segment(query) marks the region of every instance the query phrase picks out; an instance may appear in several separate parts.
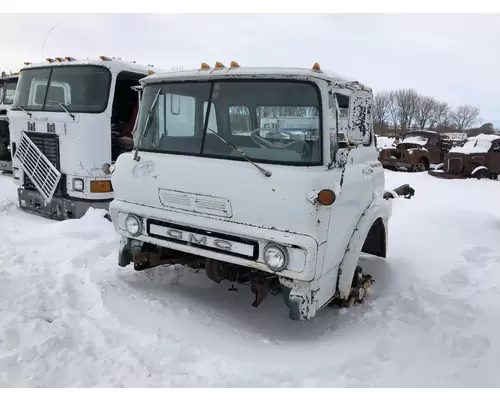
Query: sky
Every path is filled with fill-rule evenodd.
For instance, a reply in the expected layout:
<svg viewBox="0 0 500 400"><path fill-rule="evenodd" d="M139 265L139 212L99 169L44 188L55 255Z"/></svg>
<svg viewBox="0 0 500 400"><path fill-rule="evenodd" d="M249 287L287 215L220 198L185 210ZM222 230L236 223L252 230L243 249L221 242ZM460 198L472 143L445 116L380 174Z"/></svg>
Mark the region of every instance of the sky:
<svg viewBox="0 0 500 400"><path fill-rule="evenodd" d="M376 91L403 88L411 88L452 105L471 104L480 108L482 120L500 126L500 55L498 48L500 33L500 14L135 14L2 14L0 18L0 26L9 39L1 41L0 70L18 71L25 61L36 62L48 57L69 56L80 58L102 55L119 57L163 68L177 67L198 68L201 62L214 63L219 60L227 65L233 60L244 66L310 67L318 61L322 68L356 79L372 87ZM46 33L58 23L57 27L50 32L43 46Z"/></svg>

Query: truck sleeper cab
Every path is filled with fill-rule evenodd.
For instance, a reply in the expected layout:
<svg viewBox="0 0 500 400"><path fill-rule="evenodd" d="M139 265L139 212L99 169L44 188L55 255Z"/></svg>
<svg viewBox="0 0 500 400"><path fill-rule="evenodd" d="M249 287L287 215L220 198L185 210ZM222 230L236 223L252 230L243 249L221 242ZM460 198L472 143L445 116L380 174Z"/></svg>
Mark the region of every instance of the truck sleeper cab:
<svg viewBox="0 0 500 400"><path fill-rule="evenodd" d="M138 123L134 138L136 150L118 157L111 177L116 196L109 207L115 229L122 236L118 262L123 268L132 262L136 270L177 263L205 269L207 276L215 282L225 280L249 284L255 295L254 306L258 306L268 292L282 293L292 320L308 320L333 300L343 304L362 301L365 289L373 282L356 267L361 251L381 257L386 255L388 226L391 204L384 196L384 171L377 158L371 119L372 91L364 86L321 71L317 64L312 69L244 68L233 62L228 69L218 62L215 69L203 64L199 70L156 74L141 80L142 94ZM300 123L290 122L293 130L282 131L279 127L282 122L301 117ZM340 136L339 120L347 115L347 125Z"/></svg>
<svg viewBox="0 0 500 400"><path fill-rule="evenodd" d="M0 171L11 172L12 170L12 161L10 145L10 134L9 119L8 117L10 108L13 103L15 95L18 79L18 74L7 75L3 72L0 81Z"/></svg>
<svg viewBox="0 0 500 400"><path fill-rule="evenodd" d="M113 192L108 167L120 154L133 148L132 132L138 110L138 95L132 88L138 84L140 79L156 71L153 67L102 56L99 58L87 60L76 60L70 57L50 59L46 62L34 64L27 63L21 71L11 116L11 141L14 181L18 186L18 198L21 209L50 218L60 220L82 217L90 207L107 209L113 197Z"/></svg>

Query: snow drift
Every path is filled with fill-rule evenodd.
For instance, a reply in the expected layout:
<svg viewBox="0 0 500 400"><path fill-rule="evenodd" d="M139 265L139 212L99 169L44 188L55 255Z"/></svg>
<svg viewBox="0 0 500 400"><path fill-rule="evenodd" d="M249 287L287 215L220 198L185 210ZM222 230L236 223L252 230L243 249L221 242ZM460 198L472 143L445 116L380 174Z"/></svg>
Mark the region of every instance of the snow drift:
<svg viewBox="0 0 500 400"><path fill-rule="evenodd" d="M373 275L375 282L364 304L348 310L326 308L311 322L291 322L281 297L268 296L258 309L251 307L252 295L246 286L235 292L228 290L230 283L217 285L207 279L202 271L195 273L176 266L139 272L117 266L117 236L101 211L92 210L81 220L53 222L17 210L15 188L9 176L0 176L0 365L0 387L151 387L167 386L188 387L294 387L373 386L408 387L431 386L497 386L500 345L496 327L499 319L500 243L499 181L443 181L425 174L409 174L387 171L387 188L409 183L417 190L413 200L395 199L390 229L388 260L364 257L361 266Z"/></svg>

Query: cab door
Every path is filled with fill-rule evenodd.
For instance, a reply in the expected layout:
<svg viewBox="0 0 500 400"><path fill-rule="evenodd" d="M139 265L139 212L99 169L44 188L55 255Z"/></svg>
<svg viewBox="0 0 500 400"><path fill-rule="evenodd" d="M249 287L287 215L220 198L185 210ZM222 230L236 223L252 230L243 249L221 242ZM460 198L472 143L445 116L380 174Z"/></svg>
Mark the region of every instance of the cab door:
<svg viewBox="0 0 500 400"><path fill-rule="evenodd" d="M441 162L442 158L442 150L441 146L442 144L439 137L436 135L430 135L428 141L427 145L425 147L429 153L429 163L432 164L438 164Z"/></svg>
<svg viewBox="0 0 500 400"><path fill-rule="evenodd" d="M334 162L329 172L337 195L335 202L331 207L331 212L326 246L323 250L325 254L321 274L331 273L333 267L340 264L354 229L362 215L373 201L375 187L374 178L378 181L383 178L383 170L381 165L378 161L378 156L371 133L371 124L368 125L369 132L361 141L359 146L349 141L347 134L349 127L349 122L341 127L339 123L340 117L347 116L350 103L349 97L334 92L329 94L329 111L328 130L330 138L331 157Z"/></svg>

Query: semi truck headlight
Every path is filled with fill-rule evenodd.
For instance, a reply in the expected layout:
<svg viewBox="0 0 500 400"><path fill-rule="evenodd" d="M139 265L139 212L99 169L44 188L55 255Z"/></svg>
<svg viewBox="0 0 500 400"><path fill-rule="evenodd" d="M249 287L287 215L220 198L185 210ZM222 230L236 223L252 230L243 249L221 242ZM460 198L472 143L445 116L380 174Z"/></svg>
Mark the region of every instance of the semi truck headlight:
<svg viewBox="0 0 500 400"><path fill-rule="evenodd" d="M73 181L73 190L76 191L82 192L84 189L84 183L83 179L78 178L74 178Z"/></svg>
<svg viewBox="0 0 500 400"><path fill-rule="evenodd" d="M139 217L131 214L126 217L125 224L126 229L129 234L133 236L139 236L142 230L142 223Z"/></svg>
<svg viewBox="0 0 500 400"><path fill-rule="evenodd" d="M14 166L13 171L13 178L16 179L20 179L20 172L19 168L15 168Z"/></svg>
<svg viewBox="0 0 500 400"><path fill-rule="evenodd" d="M272 270L277 272L283 271L287 267L288 261L288 254L287 250L283 247L275 244L270 244L265 247L264 252L264 260L268 267Z"/></svg>

